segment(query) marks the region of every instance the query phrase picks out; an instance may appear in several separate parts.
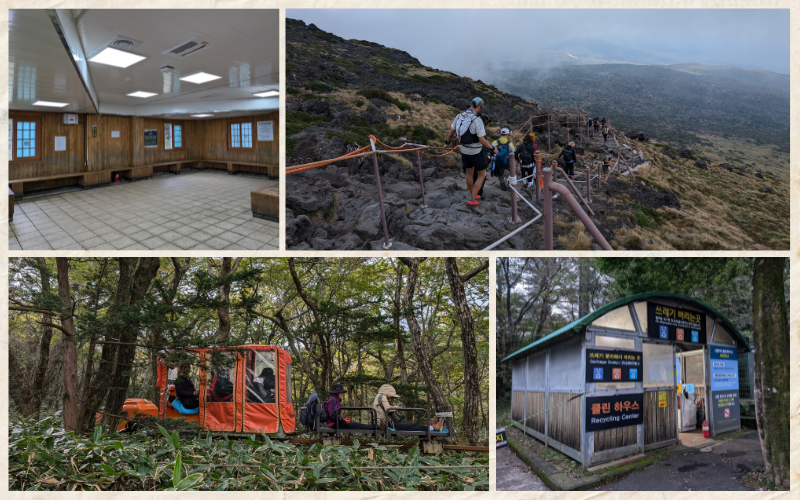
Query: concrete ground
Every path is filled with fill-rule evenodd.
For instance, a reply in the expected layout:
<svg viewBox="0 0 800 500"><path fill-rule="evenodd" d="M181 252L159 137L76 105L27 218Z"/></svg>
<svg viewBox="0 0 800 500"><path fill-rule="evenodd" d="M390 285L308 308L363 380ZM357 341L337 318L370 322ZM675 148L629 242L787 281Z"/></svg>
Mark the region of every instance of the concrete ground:
<svg viewBox="0 0 800 500"><path fill-rule="evenodd" d="M9 225L9 250L148 250L165 249L176 250L278 250L279 224L252 217L250 191L275 185L279 182L256 176L232 175L222 172L205 170L157 177L151 179L96 188L42 196L33 195L17 203L13 220Z"/></svg>
<svg viewBox="0 0 800 500"><path fill-rule="evenodd" d="M750 432L738 438L712 445L713 441L709 442L710 448L687 448L686 453L675 456L643 470L626 475L618 481L600 486L597 490L622 491L728 491L732 490L749 491L747 487L739 482L740 478L752 469L764 465L757 432Z"/></svg>
<svg viewBox="0 0 800 500"><path fill-rule="evenodd" d="M529 467L517 457L517 455L508 447L504 447L497 450L496 469L496 491L549 491L549 489Z"/></svg>

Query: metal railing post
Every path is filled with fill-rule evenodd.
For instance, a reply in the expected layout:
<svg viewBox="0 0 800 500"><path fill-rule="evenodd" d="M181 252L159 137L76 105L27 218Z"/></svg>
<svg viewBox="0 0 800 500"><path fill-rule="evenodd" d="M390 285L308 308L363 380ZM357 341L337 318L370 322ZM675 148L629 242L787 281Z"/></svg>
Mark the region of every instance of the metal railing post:
<svg viewBox="0 0 800 500"><path fill-rule="evenodd" d="M542 177L541 168L541 154L536 152L535 156L535 160L536 174L534 177L535 186L536 202L540 201L541 197L541 192L540 194L541 186L541 181Z"/></svg>
<svg viewBox="0 0 800 500"><path fill-rule="evenodd" d="M548 112L548 154L551 150L551 116Z"/></svg>
<svg viewBox="0 0 800 500"><path fill-rule="evenodd" d="M426 208L425 197L423 177L421 166L421 158L420 151L417 151L418 168L419 178L422 196L422 203L421 208Z"/></svg>
<svg viewBox="0 0 800 500"><path fill-rule="evenodd" d="M520 219L517 212L517 205L516 190L512 187L516 185L516 164L514 155L509 155L510 173L509 182L511 202L512 215L510 221L510 222L515 223L519 223ZM513 178L513 184L511 183Z"/></svg>
<svg viewBox="0 0 800 500"><path fill-rule="evenodd" d="M373 155L374 172L376 183L378 189L379 203L382 222L384 235L384 242L383 249L389 249L393 245L389 241L388 229L384 206L382 189L377 156L374 139L370 137L370 142L372 147Z"/></svg>
<svg viewBox="0 0 800 500"><path fill-rule="evenodd" d="M552 202L552 197L550 188L551 178L551 168L547 168L543 170L544 181L543 190L543 204L544 226L544 230L545 250L553 250L553 225Z"/></svg>
<svg viewBox="0 0 800 500"><path fill-rule="evenodd" d="M603 173L602 168L602 164L598 166L597 185L597 189L599 193L599 190L600 192L602 179L601 178ZM594 156L592 153L592 158L594 158Z"/></svg>

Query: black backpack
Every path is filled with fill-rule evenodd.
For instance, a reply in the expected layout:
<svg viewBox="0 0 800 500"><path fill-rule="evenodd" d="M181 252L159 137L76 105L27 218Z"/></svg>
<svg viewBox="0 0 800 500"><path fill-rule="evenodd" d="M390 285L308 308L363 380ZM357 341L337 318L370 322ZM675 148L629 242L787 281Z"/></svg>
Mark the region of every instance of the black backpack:
<svg viewBox="0 0 800 500"><path fill-rule="evenodd" d="M308 430L312 431L316 430L316 417L320 415L320 421L323 422L327 420L327 413L321 403L316 391L312 391L305 405L300 410L300 423L304 425Z"/></svg>
<svg viewBox="0 0 800 500"><path fill-rule="evenodd" d="M561 155L566 163L569 163L574 161L573 150L564 148Z"/></svg>
<svg viewBox="0 0 800 500"><path fill-rule="evenodd" d="M531 165L534 161L534 155L536 150L532 144L523 143L520 148L519 154L521 165Z"/></svg>
<svg viewBox="0 0 800 500"><path fill-rule="evenodd" d="M219 376L215 384L214 389L215 392L218 397L223 398L230 396L233 392L233 385L230 379L226 376Z"/></svg>

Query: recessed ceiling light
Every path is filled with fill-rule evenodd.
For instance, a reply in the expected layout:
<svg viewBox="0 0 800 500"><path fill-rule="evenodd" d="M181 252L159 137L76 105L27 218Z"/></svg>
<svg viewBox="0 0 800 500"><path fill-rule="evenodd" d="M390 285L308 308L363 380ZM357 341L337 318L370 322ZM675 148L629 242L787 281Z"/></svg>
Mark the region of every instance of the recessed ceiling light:
<svg viewBox="0 0 800 500"><path fill-rule="evenodd" d="M275 90L267 90L269 91L265 91L251 94L257 97L275 97L279 96L279 91Z"/></svg>
<svg viewBox="0 0 800 500"><path fill-rule="evenodd" d="M190 116L194 117L210 117L214 115L212 114L195 114Z"/></svg>
<svg viewBox="0 0 800 500"><path fill-rule="evenodd" d="M221 78L221 76L212 75L201 71L201 72L196 73L179 79L185 81L192 82L190 83L200 84L204 83Z"/></svg>
<svg viewBox="0 0 800 500"><path fill-rule="evenodd" d="M32 104L35 105L39 106L56 107L64 107L69 105L69 103L52 102L48 101L37 101Z"/></svg>
<svg viewBox="0 0 800 500"><path fill-rule="evenodd" d="M133 93L127 94L127 96L141 98L147 98L158 94L154 93L153 93L141 91L138 91Z"/></svg>
<svg viewBox="0 0 800 500"><path fill-rule="evenodd" d="M130 52L123 51L109 47L107 47L91 58L88 61L122 68L126 68L147 58Z"/></svg>

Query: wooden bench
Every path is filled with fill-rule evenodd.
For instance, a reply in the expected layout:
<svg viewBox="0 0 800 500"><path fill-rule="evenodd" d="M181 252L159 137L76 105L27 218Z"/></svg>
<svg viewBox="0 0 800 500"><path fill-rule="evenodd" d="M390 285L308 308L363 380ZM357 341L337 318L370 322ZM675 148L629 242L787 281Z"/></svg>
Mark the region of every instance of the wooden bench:
<svg viewBox="0 0 800 500"><path fill-rule="evenodd" d="M13 221L14 207L14 201L15 195L11 188L9 186L8 190L9 212L9 221Z"/></svg>
<svg viewBox="0 0 800 500"><path fill-rule="evenodd" d="M251 191L251 208L254 217L276 222L279 222L279 191L278 186L261 188L257 190Z"/></svg>
<svg viewBox="0 0 800 500"><path fill-rule="evenodd" d="M160 167L168 167L167 171L176 174L180 174L183 166L187 164L197 164L198 168L203 168L201 163L210 163L225 164L230 175L238 171L246 171L240 166L245 166L259 169L254 173L262 173L271 178L278 178L278 165L222 161L218 160L194 159L190 160L179 160L136 166L129 166L93 171L86 171L9 180L9 188L15 195L17 199L23 199L24 193L24 184L52 180L71 178L77 178L79 186L84 188L101 186L113 183L115 173L119 173L122 179L133 181L152 177L153 173Z"/></svg>

